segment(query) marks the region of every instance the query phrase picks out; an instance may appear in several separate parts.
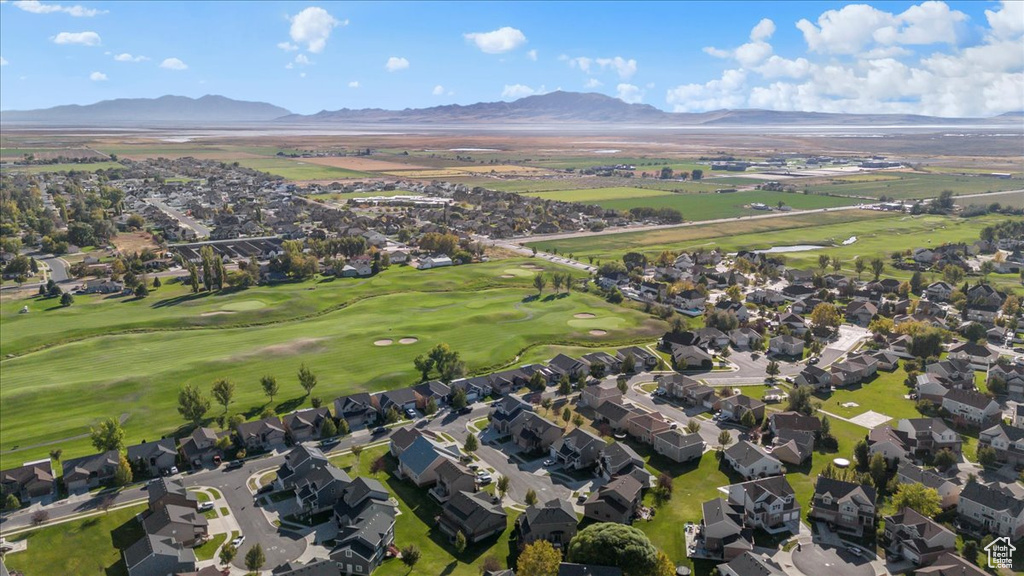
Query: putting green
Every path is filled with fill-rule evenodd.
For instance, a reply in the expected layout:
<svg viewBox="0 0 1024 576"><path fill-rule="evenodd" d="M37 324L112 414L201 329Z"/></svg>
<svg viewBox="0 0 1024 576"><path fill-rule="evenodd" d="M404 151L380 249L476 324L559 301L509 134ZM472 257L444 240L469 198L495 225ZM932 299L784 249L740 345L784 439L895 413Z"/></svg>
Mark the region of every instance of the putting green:
<svg viewBox="0 0 1024 576"><path fill-rule="evenodd" d="M221 307L221 310L228 311L249 311L261 309L267 306L265 302L258 300L243 300L241 301L228 303Z"/></svg>
<svg viewBox="0 0 1024 576"><path fill-rule="evenodd" d="M536 270L531 269L517 268L511 268L503 270L503 275L507 275L510 277L531 277L535 274Z"/></svg>

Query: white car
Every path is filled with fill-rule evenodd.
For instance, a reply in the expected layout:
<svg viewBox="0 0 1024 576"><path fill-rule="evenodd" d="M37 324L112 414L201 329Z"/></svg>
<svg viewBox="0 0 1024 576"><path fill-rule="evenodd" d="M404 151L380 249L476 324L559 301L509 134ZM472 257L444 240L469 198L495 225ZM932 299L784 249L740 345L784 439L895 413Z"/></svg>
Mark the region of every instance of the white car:
<svg viewBox="0 0 1024 576"><path fill-rule="evenodd" d="M197 509L199 512L203 512L211 510L214 508L214 503L211 501L207 501L205 502L199 503Z"/></svg>
<svg viewBox="0 0 1024 576"><path fill-rule="evenodd" d="M862 552L860 548L857 547L852 545L849 545L846 547L849 552L855 556L861 556Z"/></svg>
<svg viewBox="0 0 1024 576"><path fill-rule="evenodd" d="M241 535L232 540L231 545L236 548L238 548L245 540L245 535Z"/></svg>

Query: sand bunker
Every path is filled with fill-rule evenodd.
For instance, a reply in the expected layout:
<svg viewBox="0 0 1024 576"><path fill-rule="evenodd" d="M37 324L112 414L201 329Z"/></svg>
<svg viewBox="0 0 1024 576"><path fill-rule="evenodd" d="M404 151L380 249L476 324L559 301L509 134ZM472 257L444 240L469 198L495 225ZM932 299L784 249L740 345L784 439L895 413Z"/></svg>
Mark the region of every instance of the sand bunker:
<svg viewBox="0 0 1024 576"><path fill-rule="evenodd" d="M393 344L393 341L390 339L382 339L374 341L374 345L377 346L389 346Z"/></svg>
<svg viewBox="0 0 1024 576"><path fill-rule="evenodd" d="M412 344L418 342L418 338L412 337L406 337L399 340L399 344L407 345Z"/></svg>
<svg viewBox="0 0 1024 576"><path fill-rule="evenodd" d="M500 275L500 278L510 279L511 278L515 278L516 276L512 274L504 274Z"/></svg>
<svg viewBox="0 0 1024 576"><path fill-rule="evenodd" d="M543 270L543 267L533 264L522 264L521 267L526 269L537 270Z"/></svg>
<svg viewBox="0 0 1024 576"><path fill-rule="evenodd" d="M574 313L574 318L581 319L591 319L596 318L596 315L592 313L576 313L575 315Z"/></svg>
<svg viewBox="0 0 1024 576"><path fill-rule="evenodd" d="M594 329L589 331L589 334L593 336L602 336L607 334L607 331L598 329Z"/></svg>
<svg viewBox="0 0 1024 576"><path fill-rule="evenodd" d="M199 315L205 317L210 316L225 315L232 314L235 312L229 311L211 311L209 312L205 312Z"/></svg>

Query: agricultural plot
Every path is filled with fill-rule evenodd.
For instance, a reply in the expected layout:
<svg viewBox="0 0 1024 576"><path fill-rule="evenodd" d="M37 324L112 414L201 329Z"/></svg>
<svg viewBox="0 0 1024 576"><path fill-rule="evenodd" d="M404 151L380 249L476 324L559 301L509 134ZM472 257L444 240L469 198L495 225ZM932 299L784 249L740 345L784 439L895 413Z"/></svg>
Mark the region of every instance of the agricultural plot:
<svg viewBox="0 0 1024 576"><path fill-rule="evenodd" d="M138 332L93 336L3 361L5 417L0 425L4 466L48 454L50 448L39 443L59 440L67 456L88 453L88 439L71 440L103 417L124 414L128 442L172 432L184 423L176 410L177 391L184 384L194 384L207 391L216 378L228 378L237 383L237 398L230 411L256 415L268 404L258 385L260 377L271 373L280 379L282 391L273 406L280 414L309 404L293 375L303 362L319 376L319 384L312 394L328 400L345 393L386 389L414 383L418 379L412 360L442 341L461 352L470 372L491 370L512 360L520 351L536 344L615 344L654 339L667 325L640 312L611 305L596 296L582 293L534 299L529 276L520 277L492 267L498 287L467 289L462 281L448 291L427 293L413 288L382 296L365 293L362 299L302 319L230 328ZM221 301L220 314L206 318L258 318L266 309L261 299L242 293ZM314 293L333 292L334 298L345 298L351 283L338 282L336 288L321 285ZM574 315L581 310L593 311L598 317L579 327ZM94 334L114 332L96 328L105 321L86 317L81 324L92 322ZM514 259L501 262L507 269L520 268ZM160 324L178 324L180 319L165 317ZM212 418L222 412L214 406L207 415ZM60 412L59 422L45 415ZM599 337L590 335L595 329L606 333ZM301 299L301 292L290 291L291 297ZM86 405L80 401L85 394L91 401ZM145 329L146 321L135 323Z"/></svg>
<svg viewBox="0 0 1024 576"><path fill-rule="evenodd" d="M910 199L936 197L944 190L950 190L957 194L973 194L1020 189L1024 188L1024 183L1019 179L1000 179L982 176L975 176L897 172L887 172L883 174L871 174L837 177L832 179L803 182L796 180L787 181L800 189L806 188L810 192L876 198L883 195L894 199Z"/></svg>
<svg viewBox="0 0 1024 576"><path fill-rule="evenodd" d="M329 166L325 166L307 162L303 159L275 158L245 158L238 160L239 165L280 176L289 180L327 180L336 179L359 178L367 176L366 172L362 172Z"/></svg>
<svg viewBox="0 0 1024 576"><path fill-rule="evenodd" d="M34 174L64 172L68 171L91 172L116 168L125 168L122 164L115 162L91 162L85 163L48 164L23 166L0 166L0 171L5 172Z"/></svg>

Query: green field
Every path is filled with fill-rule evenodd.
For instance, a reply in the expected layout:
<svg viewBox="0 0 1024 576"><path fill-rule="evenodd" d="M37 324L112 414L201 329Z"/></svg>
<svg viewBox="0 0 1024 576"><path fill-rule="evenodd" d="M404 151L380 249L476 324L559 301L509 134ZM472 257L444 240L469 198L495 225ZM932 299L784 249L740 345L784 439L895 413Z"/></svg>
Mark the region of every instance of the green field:
<svg viewBox="0 0 1024 576"><path fill-rule="evenodd" d="M542 240L525 244L548 252L554 249L560 253L573 254L578 258L592 257L596 260L619 259L627 252L638 251L655 256L665 250L677 251L684 247L694 248L700 246L712 249L719 245L719 241L729 242L738 235L761 236L769 233L786 235L788 244L802 243L798 238L805 234L813 234L813 229L825 225L852 225L896 218L893 214L875 211L845 210L836 212L792 215L783 217L734 221L726 224L709 224L675 227L645 231L616 233L556 240ZM756 247L765 247L762 243Z"/></svg>
<svg viewBox="0 0 1024 576"><path fill-rule="evenodd" d="M127 302L84 298L69 309L17 315L18 302L4 304L5 334L21 329L37 336L18 339L10 346L24 350L35 339L53 343L65 340L58 325L79 326L79 339L3 361L4 417L0 425L3 467L46 455L52 447L38 444L58 440L66 458L91 452L86 439L73 439L102 417L124 415L128 443L177 431L184 423L176 409L177 390L184 384L195 384L207 391L215 379L228 378L237 384L236 400L229 411L256 415L267 403L257 384L263 374L277 375L282 389L273 406L281 413L309 405L294 377L299 365L305 362L320 378L313 395L329 401L340 394L386 389L413 383L418 379L411 360L442 341L461 352L469 371L490 370L511 362L520 351L537 344L614 344L654 339L667 325L642 313L608 304L596 296L577 292L562 298L531 299L530 275L501 279L525 260L508 260L484 264L420 273L418 289L403 281L407 268L383 273L357 297L354 282L338 281L323 284L305 294L286 288L281 297L300 301L281 307L294 313L313 306L321 308L292 322L264 301L275 288L262 288L219 301L219 312L247 303L240 312L206 317L253 324L242 328L177 329L196 319L195 309L183 308L147 316L160 300ZM583 309L599 314L582 325L572 316ZM492 282L472 281L473 274L492 273ZM72 312L81 307L78 317L60 318L61 311ZM393 275L399 278L390 294L387 280ZM265 313L277 321L254 324ZM415 344L401 345L399 338L419 338ZM606 336L589 336L591 329L607 330ZM163 328L157 331L144 331L149 321ZM214 406L206 416L213 418L223 411ZM392 339L392 345L377 346L375 340ZM59 421L45 415L61 413Z"/></svg>
<svg viewBox="0 0 1024 576"><path fill-rule="evenodd" d="M1024 182L1020 179L998 179L989 177L905 172L887 172L846 177L836 177L825 181L815 178L813 182L805 183L798 179L785 181L799 190L807 189L811 192L876 198L883 195L897 199L906 199L936 197L944 190L950 190L957 194L973 194L1020 189L1024 188Z"/></svg>
<svg viewBox="0 0 1024 576"><path fill-rule="evenodd" d="M243 158L236 161L242 166L277 175L289 180L328 180L367 177L367 173L351 170L302 162L300 159L278 158Z"/></svg>
<svg viewBox="0 0 1024 576"><path fill-rule="evenodd" d="M7 555L4 560L9 570L18 570L27 575L42 575L73 574L77 576L117 576L128 575L121 556L121 550L131 545L143 535L142 525L135 519L136 515L146 509L145 504L111 511L88 518L42 528L23 534L7 538L12 541L27 540L28 545L25 551Z"/></svg>
<svg viewBox="0 0 1024 576"><path fill-rule="evenodd" d="M92 162L90 163L43 164L39 165L21 166L12 167L6 166L0 167L0 171L13 173L15 172L32 174L58 172L70 171L89 172L94 172L98 170L105 170L115 168L124 168L124 165L116 162Z"/></svg>

